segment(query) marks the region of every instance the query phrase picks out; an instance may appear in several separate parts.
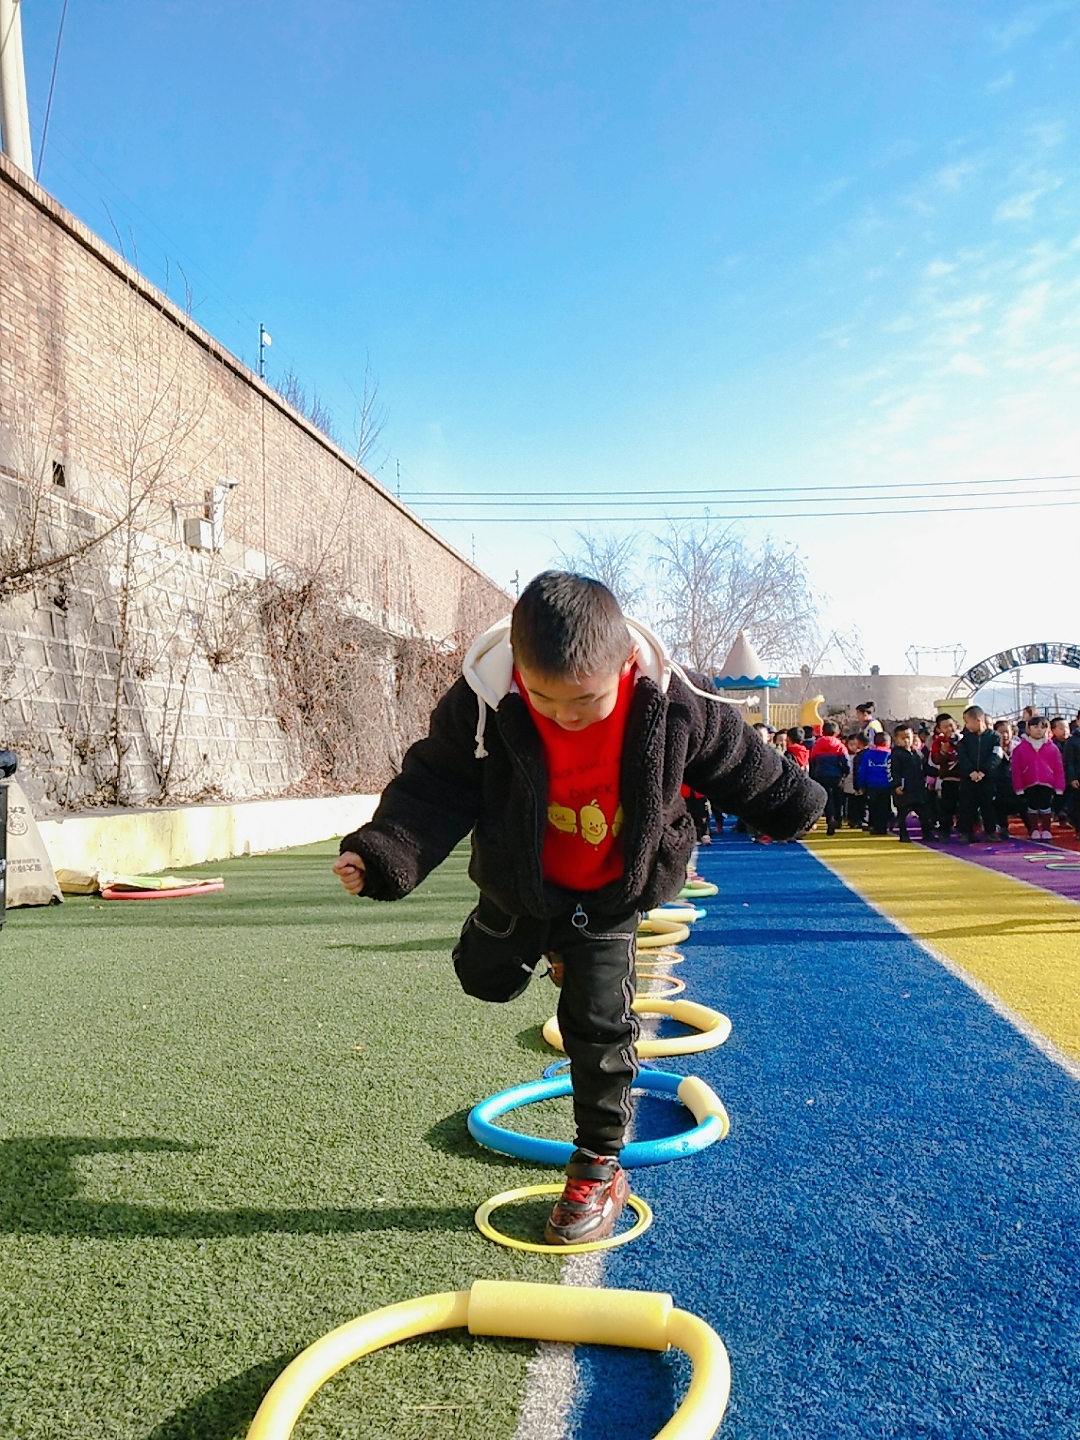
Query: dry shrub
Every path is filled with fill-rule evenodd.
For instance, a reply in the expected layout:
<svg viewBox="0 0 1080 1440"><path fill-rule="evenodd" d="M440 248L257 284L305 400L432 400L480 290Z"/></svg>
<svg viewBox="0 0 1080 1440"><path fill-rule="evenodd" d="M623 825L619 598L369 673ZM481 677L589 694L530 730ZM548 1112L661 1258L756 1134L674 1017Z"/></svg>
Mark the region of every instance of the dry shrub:
<svg viewBox="0 0 1080 1440"><path fill-rule="evenodd" d="M427 637L403 638L392 636L358 616L338 578L324 574L274 573L258 587L258 601L272 672L276 681L279 724L300 744L305 776L296 788L299 793L318 794L380 791L398 770L407 746L426 732L429 715L439 697L457 678L470 634L439 641Z"/></svg>

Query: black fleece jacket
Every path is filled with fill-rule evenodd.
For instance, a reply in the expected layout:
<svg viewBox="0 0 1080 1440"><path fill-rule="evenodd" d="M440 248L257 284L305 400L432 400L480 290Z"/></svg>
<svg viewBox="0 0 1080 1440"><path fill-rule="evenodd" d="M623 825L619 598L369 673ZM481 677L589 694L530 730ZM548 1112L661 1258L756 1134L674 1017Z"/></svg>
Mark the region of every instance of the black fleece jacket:
<svg viewBox="0 0 1080 1440"><path fill-rule="evenodd" d="M965 729L960 736L957 747L958 760L957 771L961 778L969 780L972 772L981 772L987 777L993 779L1005 759L1000 735L992 729L974 733Z"/></svg>
<svg viewBox="0 0 1080 1440"><path fill-rule="evenodd" d="M542 877L541 855L547 816L548 781L541 740L521 696L511 692L488 717L483 760L474 755L478 699L462 677L445 695L432 715L428 736L408 749L400 774L386 787L371 823L342 839L341 850L360 854L366 869L364 895L377 900L397 900L413 890L468 832L472 831L471 879L507 914L551 918L572 906L577 896ZM600 913L620 914L652 907L675 897L685 880L685 868L695 842L695 829L679 791L683 782L708 797L719 810L735 814L778 840L793 837L808 828L824 811L824 790L757 736L736 707L699 696L675 673L665 694L648 677L638 677L627 721L621 772L624 875L590 896Z"/></svg>
<svg viewBox="0 0 1080 1440"><path fill-rule="evenodd" d="M894 790L900 789L903 793L900 798L910 804L924 802L926 798L926 786L925 773L922 755L895 745L889 752L889 768L891 784Z"/></svg>

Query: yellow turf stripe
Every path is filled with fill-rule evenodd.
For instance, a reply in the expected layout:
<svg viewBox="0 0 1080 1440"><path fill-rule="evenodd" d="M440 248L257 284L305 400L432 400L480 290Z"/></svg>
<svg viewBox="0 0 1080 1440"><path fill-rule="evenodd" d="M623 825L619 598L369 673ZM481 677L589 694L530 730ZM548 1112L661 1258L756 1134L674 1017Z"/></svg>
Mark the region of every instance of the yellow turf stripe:
<svg viewBox="0 0 1080 1440"><path fill-rule="evenodd" d="M979 980L1067 1054L1080 1060L1080 905L964 860L914 845L902 847L896 839L844 831L830 838L818 833L806 838L808 848L865 898L914 935Z"/></svg>

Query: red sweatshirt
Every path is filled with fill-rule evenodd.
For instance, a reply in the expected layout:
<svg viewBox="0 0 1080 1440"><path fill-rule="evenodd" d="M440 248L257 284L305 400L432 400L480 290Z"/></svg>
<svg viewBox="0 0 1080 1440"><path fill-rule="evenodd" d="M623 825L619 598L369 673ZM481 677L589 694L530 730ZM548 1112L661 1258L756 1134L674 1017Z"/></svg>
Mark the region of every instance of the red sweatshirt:
<svg viewBox="0 0 1080 1440"><path fill-rule="evenodd" d="M546 879L573 891L589 891L601 888L624 873L620 838L623 816L619 795L621 762L626 723L634 690L635 673L632 669L620 682L616 707L609 717L577 731L568 731L536 712L523 685L517 684L542 741L548 774L548 818L542 853L542 870Z"/></svg>

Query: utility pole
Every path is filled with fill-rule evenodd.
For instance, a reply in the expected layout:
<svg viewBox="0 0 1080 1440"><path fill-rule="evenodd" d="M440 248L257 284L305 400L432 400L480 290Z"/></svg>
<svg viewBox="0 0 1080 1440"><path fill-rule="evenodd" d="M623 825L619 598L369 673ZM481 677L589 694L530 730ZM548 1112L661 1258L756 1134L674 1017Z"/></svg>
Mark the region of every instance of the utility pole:
<svg viewBox="0 0 1080 1440"><path fill-rule="evenodd" d="M0 0L0 125L3 153L29 177L33 177L33 159L28 111L20 16L21 0Z"/></svg>
<svg viewBox="0 0 1080 1440"><path fill-rule="evenodd" d="M265 350L273 345L272 338L265 329L264 325L260 321L259 333L258 375L261 379L265 379Z"/></svg>

